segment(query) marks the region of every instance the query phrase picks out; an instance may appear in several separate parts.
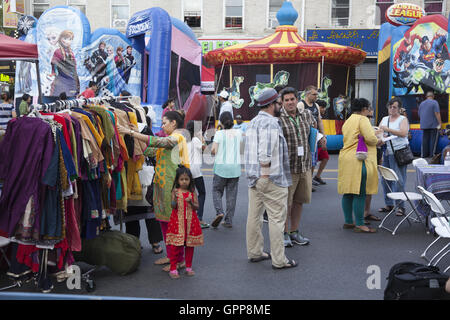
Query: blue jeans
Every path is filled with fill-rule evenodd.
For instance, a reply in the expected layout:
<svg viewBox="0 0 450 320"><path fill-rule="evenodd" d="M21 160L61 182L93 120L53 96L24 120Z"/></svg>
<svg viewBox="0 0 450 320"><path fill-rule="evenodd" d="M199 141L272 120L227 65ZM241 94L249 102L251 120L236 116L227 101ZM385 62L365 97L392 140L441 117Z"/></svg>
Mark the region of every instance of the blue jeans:
<svg viewBox="0 0 450 320"><path fill-rule="evenodd" d="M394 206L394 201L387 197L387 193L394 192L401 192L402 188L406 185L407 171L407 165L402 166L398 166L398 165L393 154L388 154L385 152L383 156L383 166L392 169L397 175L399 179L399 184L394 182L389 181L386 183L383 178L382 185L384 194L384 198L386 206ZM399 201L397 200L395 204L396 205L398 204L400 208L404 208L404 204L403 201ZM387 185L388 184L392 191L389 190Z"/></svg>

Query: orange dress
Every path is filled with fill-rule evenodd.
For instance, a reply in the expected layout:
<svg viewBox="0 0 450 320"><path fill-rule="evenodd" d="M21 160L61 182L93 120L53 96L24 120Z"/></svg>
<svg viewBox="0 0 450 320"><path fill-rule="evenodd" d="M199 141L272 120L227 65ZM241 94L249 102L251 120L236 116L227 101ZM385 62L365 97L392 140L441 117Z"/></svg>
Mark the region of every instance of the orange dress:
<svg viewBox="0 0 450 320"><path fill-rule="evenodd" d="M173 209L168 226L166 238L166 245L195 247L203 245L204 241L202 230L196 211L187 205L186 199L189 198L193 199L194 196L192 192L184 192L177 191L177 208Z"/></svg>

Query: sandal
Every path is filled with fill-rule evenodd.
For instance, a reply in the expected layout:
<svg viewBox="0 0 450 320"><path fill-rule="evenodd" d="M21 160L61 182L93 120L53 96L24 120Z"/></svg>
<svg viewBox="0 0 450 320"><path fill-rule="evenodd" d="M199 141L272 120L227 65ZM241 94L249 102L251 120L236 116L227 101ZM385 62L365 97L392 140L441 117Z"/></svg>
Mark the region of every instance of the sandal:
<svg viewBox="0 0 450 320"><path fill-rule="evenodd" d="M210 225L208 223L202 222L199 224L201 225L201 229L205 229L210 227Z"/></svg>
<svg viewBox="0 0 450 320"><path fill-rule="evenodd" d="M170 263L170 259L166 257L165 258L161 258L155 261L154 264L157 265L163 265L168 264Z"/></svg>
<svg viewBox="0 0 450 320"><path fill-rule="evenodd" d="M221 214L217 215L215 219L212 221L211 225L213 228L217 228L222 220L224 216L224 214Z"/></svg>
<svg viewBox="0 0 450 320"><path fill-rule="evenodd" d="M385 206L387 207L380 208L378 211L378 212L383 213L387 213L391 211L392 211L393 207L394 206Z"/></svg>
<svg viewBox="0 0 450 320"><path fill-rule="evenodd" d="M344 224L343 227L343 229L351 229L355 228L355 224Z"/></svg>
<svg viewBox="0 0 450 320"><path fill-rule="evenodd" d="M185 262L181 262L177 263L177 270L180 269L186 268L184 267L186 266ZM170 270L170 265L171 264L167 265L164 267L163 267L162 271L169 272Z"/></svg>
<svg viewBox="0 0 450 320"><path fill-rule="evenodd" d="M359 233L376 233L377 231L377 229L372 228L368 228L368 230L365 230L358 227L353 228L354 232Z"/></svg>
<svg viewBox="0 0 450 320"><path fill-rule="evenodd" d="M191 269L193 268L186 268L186 275L189 276L194 276L195 274L195 272Z"/></svg>
<svg viewBox="0 0 450 320"><path fill-rule="evenodd" d="M160 254L164 251L163 250L160 245L159 243L155 245L154 244L150 245L152 246L153 253L156 254Z"/></svg>
<svg viewBox="0 0 450 320"><path fill-rule="evenodd" d="M297 267L299 265L293 260L288 260L288 263L285 265L281 267L276 267L272 265L272 268L276 270L291 268Z"/></svg>
<svg viewBox="0 0 450 320"><path fill-rule="evenodd" d="M365 217L364 218L365 220L376 221L380 221L382 220L378 217L371 214L369 214Z"/></svg>
<svg viewBox="0 0 450 320"><path fill-rule="evenodd" d="M261 257L253 258L249 259L250 262L254 263L262 261L271 259L271 257L270 253L263 252L263 255L259 256Z"/></svg>
<svg viewBox="0 0 450 320"><path fill-rule="evenodd" d="M404 216L405 214L405 209L403 208L399 208L396 213L396 216Z"/></svg>
<svg viewBox="0 0 450 320"><path fill-rule="evenodd" d="M180 277L178 273L178 271L174 270L176 271L170 271L169 274L170 278L175 279L179 279Z"/></svg>

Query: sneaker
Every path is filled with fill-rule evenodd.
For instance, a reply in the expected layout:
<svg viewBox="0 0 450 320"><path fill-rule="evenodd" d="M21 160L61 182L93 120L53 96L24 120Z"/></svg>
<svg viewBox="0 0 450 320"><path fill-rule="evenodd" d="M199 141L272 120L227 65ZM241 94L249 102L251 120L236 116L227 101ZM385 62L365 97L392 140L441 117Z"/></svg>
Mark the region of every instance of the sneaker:
<svg viewBox="0 0 450 320"><path fill-rule="evenodd" d="M321 185L326 185L326 182L324 181L320 178L316 176L313 178L313 182L314 181L320 184Z"/></svg>
<svg viewBox="0 0 450 320"><path fill-rule="evenodd" d="M287 247L293 247L290 236L289 235L286 231L284 234L284 246Z"/></svg>
<svg viewBox="0 0 450 320"><path fill-rule="evenodd" d="M309 239L302 236L298 231L294 231L294 232L289 233L289 235L291 242L296 244L299 245L307 245L311 242L310 241Z"/></svg>
<svg viewBox="0 0 450 320"><path fill-rule="evenodd" d="M312 185L315 186L320 186L320 183L313 179L312 181Z"/></svg>

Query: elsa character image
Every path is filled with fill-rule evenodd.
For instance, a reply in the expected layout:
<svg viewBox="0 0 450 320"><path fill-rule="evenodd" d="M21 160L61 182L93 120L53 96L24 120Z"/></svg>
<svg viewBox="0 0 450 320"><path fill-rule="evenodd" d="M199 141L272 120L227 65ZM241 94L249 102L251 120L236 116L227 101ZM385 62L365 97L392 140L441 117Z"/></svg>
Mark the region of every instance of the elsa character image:
<svg viewBox="0 0 450 320"><path fill-rule="evenodd" d="M106 64L106 76L105 78L106 88L115 95L118 95L123 89L126 85L116 66L114 54L114 47L111 45L107 45L106 48L107 55Z"/></svg>

